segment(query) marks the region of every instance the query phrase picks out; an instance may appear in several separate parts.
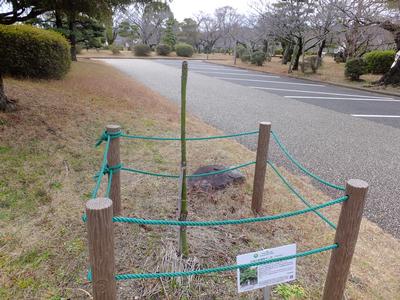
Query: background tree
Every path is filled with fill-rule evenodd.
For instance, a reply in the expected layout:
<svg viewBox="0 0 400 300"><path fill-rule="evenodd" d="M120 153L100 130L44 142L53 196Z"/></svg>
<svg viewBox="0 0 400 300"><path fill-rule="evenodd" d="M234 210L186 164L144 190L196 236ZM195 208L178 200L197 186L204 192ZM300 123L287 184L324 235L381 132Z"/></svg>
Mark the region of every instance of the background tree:
<svg viewBox="0 0 400 300"><path fill-rule="evenodd" d="M196 21L190 18L185 18L182 22L178 24L178 27L177 38L179 42L187 43L187 44L191 45L198 50L200 34L198 25Z"/></svg>
<svg viewBox="0 0 400 300"><path fill-rule="evenodd" d="M166 23L166 28L164 32L164 34L162 38L162 42L167 45L171 47L173 50L177 40L176 34L177 28L177 21L173 18L169 18L167 22Z"/></svg>
<svg viewBox="0 0 400 300"><path fill-rule="evenodd" d="M162 34L168 20L174 17L167 3L161 2L139 2L132 5L127 6L122 10L124 17L124 22L128 22L132 27L137 28L138 37L142 43L148 45L157 44L160 42Z"/></svg>

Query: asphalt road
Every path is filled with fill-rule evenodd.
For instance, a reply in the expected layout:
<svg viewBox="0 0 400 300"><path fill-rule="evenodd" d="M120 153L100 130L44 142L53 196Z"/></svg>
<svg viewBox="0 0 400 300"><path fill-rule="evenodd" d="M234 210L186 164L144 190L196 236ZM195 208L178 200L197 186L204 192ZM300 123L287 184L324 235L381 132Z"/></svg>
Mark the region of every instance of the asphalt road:
<svg viewBox="0 0 400 300"><path fill-rule="evenodd" d="M290 78L229 67L214 65L199 61L189 61L188 111L228 134L256 129L260 121L271 121L273 128L279 135L291 153L308 168L315 173L332 182L343 185L346 179L359 178L369 182L370 190L365 210L365 217L379 224L386 231L400 239L400 188L399 184L400 164L400 116L400 99L392 97ZM165 60L107 59L105 61L173 101L179 103L180 95L180 61ZM273 145L269 157L279 165L291 166ZM254 150L256 143L255 138L241 138L237 140ZM322 188L336 197L341 194Z"/></svg>

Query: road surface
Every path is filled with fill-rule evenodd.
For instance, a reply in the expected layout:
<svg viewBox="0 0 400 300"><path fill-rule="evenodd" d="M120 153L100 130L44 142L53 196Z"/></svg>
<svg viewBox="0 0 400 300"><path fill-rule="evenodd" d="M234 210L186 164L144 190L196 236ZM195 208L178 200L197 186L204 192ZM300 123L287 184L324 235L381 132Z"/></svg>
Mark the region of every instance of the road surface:
<svg viewBox="0 0 400 300"><path fill-rule="evenodd" d="M358 178L366 180L371 186L365 210L365 216L396 237L400 239L400 189L399 185L400 163L400 102L399 98L333 86L323 83L313 83L292 78L238 69L233 67L219 66L199 61L189 61L188 110L208 123L227 133L254 130L260 121L271 121L273 128L279 135L291 153L308 168L325 179L338 184L344 184L345 179ZM173 60L105 59L105 61L173 101L180 103L180 61ZM270 157L280 165L290 166L273 146ZM238 138L239 142L254 150L256 143L255 138ZM330 191L333 197L340 194Z"/></svg>

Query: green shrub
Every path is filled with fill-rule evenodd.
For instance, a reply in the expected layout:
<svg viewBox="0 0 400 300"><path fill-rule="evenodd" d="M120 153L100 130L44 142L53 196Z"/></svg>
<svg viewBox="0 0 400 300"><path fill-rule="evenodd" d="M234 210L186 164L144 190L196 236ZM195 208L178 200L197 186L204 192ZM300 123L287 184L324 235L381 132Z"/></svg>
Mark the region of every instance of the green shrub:
<svg viewBox="0 0 400 300"><path fill-rule="evenodd" d="M255 51L251 56L250 60L251 64L254 64L258 66L262 66L263 64L266 60L266 54L262 51Z"/></svg>
<svg viewBox="0 0 400 300"><path fill-rule="evenodd" d="M247 50L242 44L238 44L237 47L236 52L236 56L237 58L241 58L242 55L248 52L247 51Z"/></svg>
<svg viewBox="0 0 400 300"><path fill-rule="evenodd" d="M279 56L283 55L283 49L275 49L275 51L274 55Z"/></svg>
<svg viewBox="0 0 400 300"><path fill-rule="evenodd" d="M138 44L134 46L133 51L135 56L148 56L150 54L151 50L149 46L145 44Z"/></svg>
<svg viewBox="0 0 400 300"><path fill-rule="evenodd" d="M365 54L364 58L367 65L367 68L368 72L375 74L383 74L389 71L389 70L391 66L394 61L396 52L393 50L388 50L382 51L376 50L378 51L373 51L366 54Z"/></svg>
<svg viewBox="0 0 400 300"><path fill-rule="evenodd" d="M120 55L122 50L124 49L122 48L124 47L115 45L111 45L110 44L109 49L112 51L113 55Z"/></svg>
<svg viewBox="0 0 400 300"><path fill-rule="evenodd" d="M184 43L179 43L175 45L175 49L177 56L187 57L191 57L193 55L194 51L193 47L191 45Z"/></svg>
<svg viewBox="0 0 400 300"><path fill-rule="evenodd" d="M158 55L165 56L169 55L171 51L171 47L169 45L165 44L158 44L156 48L156 52Z"/></svg>
<svg viewBox="0 0 400 300"><path fill-rule="evenodd" d="M81 54L83 49L83 45L81 44L76 44L75 49L76 47L76 54Z"/></svg>
<svg viewBox="0 0 400 300"><path fill-rule="evenodd" d="M68 71L71 65L70 48L69 44L62 35L53 31L36 28L28 25L0 25L0 67L2 73L20 77L45 78L53 78L58 79L63 77Z"/></svg>
<svg viewBox="0 0 400 300"><path fill-rule="evenodd" d="M367 71L367 67L365 62L363 58L355 58L347 61L345 65L345 76L351 80L359 80L361 75L366 74Z"/></svg>
<svg viewBox="0 0 400 300"><path fill-rule="evenodd" d="M247 53L243 53L240 57L241 61L245 63L250 61L251 58L250 54Z"/></svg>

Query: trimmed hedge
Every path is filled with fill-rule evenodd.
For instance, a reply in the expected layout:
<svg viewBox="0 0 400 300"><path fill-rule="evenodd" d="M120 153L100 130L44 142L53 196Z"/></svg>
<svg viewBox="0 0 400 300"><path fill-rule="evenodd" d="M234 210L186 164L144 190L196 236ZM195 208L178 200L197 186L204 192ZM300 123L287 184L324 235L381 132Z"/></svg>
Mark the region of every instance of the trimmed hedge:
<svg viewBox="0 0 400 300"><path fill-rule="evenodd" d="M54 31L41 29L26 25L0 25L0 71L4 74L20 77L43 78L49 78L60 79L69 71L71 63L70 50L70 46L66 39L60 34Z"/></svg>
<svg viewBox="0 0 400 300"><path fill-rule="evenodd" d="M194 51L193 47L191 45L184 43L179 43L175 45L175 49L177 56L187 57L191 57L193 55Z"/></svg>
<svg viewBox="0 0 400 300"><path fill-rule="evenodd" d="M158 44L156 48L156 52L158 55L165 56L169 55L171 51L171 47L169 45L165 44Z"/></svg>
<svg viewBox="0 0 400 300"><path fill-rule="evenodd" d="M345 65L345 76L351 80L359 80L361 75L368 73L367 72L367 66L363 58L355 58L347 61Z"/></svg>
<svg viewBox="0 0 400 300"><path fill-rule="evenodd" d="M364 57L365 61L367 65L368 72L375 74L384 74L389 71L392 64L394 62L396 51L392 50L387 50L383 51L377 50L378 51L373 51L365 54Z"/></svg>
<svg viewBox="0 0 400 300"><path fill-rule="evenodd" d="M135 44L133 51L135 56L148 56L150 54L151 50L151 49L148 45L144 44L137 44L136 46Z"/></svg>

